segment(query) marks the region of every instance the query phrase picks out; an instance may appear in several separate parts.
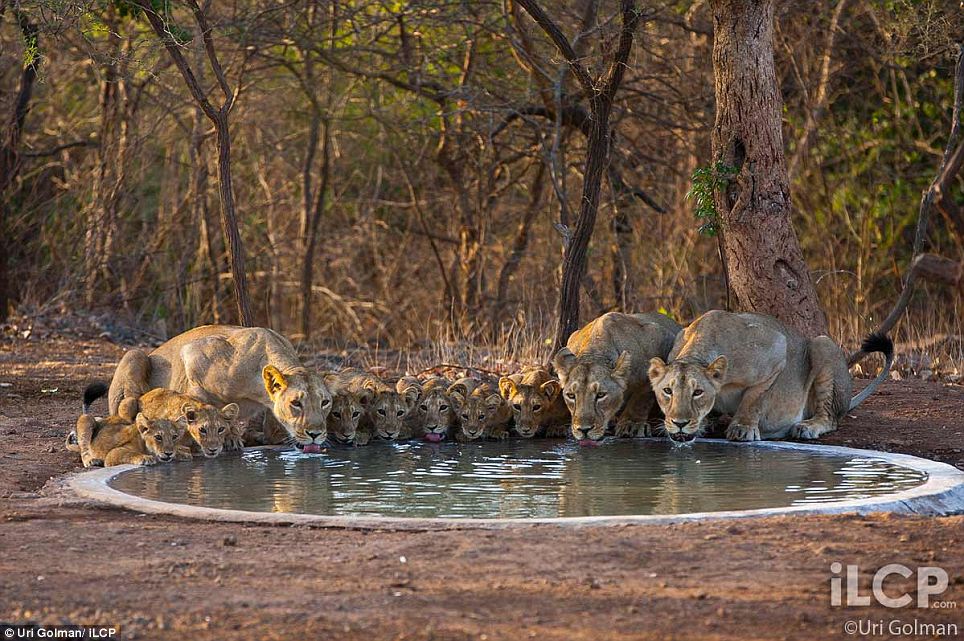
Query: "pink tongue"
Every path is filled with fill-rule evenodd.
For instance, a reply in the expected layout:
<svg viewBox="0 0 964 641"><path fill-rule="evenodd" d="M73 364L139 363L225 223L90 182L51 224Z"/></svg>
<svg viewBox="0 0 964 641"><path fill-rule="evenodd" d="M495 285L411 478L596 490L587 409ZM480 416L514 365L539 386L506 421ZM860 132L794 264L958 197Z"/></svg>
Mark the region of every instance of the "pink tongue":
<svg viewBox="0 0 964 641"><path fill-rule="evenodd" d="M429 433L424 436L426 441L433 442L440 442L442 439L442 435L437 433Z"/></svg>
<svg viewBox="0 0 964 641"><path fill-rule="evenodd" d="M320 445L312 443L313 444L307 444L303 446L303 453L321 453L322 450Z"/></svg>
<svg viewBox="0 0 964 641"><path fill-rule="evenodd" d="M583 439L578 441L579 445L583 447L598 447L598 442L588 439Z"/></svg>

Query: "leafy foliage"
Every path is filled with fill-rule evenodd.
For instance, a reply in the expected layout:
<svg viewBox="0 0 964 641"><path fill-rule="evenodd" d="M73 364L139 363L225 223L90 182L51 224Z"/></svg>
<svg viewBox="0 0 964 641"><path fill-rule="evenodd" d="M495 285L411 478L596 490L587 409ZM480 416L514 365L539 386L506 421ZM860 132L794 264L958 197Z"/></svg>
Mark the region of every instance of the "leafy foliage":
<svg viewBox="0 0 964 641"><path fill-rule="evenodd" d="M698 230L701 235L708 237L717 237L722 223L715 205L714 195L716 190L725 188L728 184L737 174L737 169L726 164L721 159L711 166L698 167L692 174L692 186L686 195L687 199L694 201L694 216L700 224Z"/></svg>

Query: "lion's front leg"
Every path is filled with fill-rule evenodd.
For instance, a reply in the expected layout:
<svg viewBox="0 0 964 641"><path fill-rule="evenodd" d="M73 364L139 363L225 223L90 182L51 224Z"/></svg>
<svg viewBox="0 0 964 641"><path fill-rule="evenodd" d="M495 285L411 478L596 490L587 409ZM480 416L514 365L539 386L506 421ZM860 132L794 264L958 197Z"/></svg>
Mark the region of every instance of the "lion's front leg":
<svg viewBox="0 0 964 641"><path fill-rule="evenodd" d="M756 441L762 439L760 424L771 388L782 370L782 368L760 384L747 388L735 413L732 420L726 430L726 439L736 441Z"/></svg>
<svg viewBox="0 0 964 641"><path fill-rule="evenodd" d="M614 432L616 437L646 437L651 436L651 430L648 419L655 401L655 397L648 386L644 386L631 391L623 410L617 420Z"/></svg>

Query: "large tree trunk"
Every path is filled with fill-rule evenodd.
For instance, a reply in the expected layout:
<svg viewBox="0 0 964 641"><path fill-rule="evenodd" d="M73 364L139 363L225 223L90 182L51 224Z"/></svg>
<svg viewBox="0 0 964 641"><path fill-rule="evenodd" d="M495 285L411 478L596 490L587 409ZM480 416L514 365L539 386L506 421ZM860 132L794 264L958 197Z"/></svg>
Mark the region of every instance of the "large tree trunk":
<svg viewBox="0 0 964 641"><path fill-rule="evenodd" d="M735 176L716 189L715 201L722 225L723 246L730 283L742 309L771 315L809 336L826 333L826 320L820 309L813 283L791 224L791 203L781 127L782 100L777 83L773 53L773 0L713 0L714 26L713 56L717 113L713 137L713 157L723 165L724 172L733 169Z"/></svg>

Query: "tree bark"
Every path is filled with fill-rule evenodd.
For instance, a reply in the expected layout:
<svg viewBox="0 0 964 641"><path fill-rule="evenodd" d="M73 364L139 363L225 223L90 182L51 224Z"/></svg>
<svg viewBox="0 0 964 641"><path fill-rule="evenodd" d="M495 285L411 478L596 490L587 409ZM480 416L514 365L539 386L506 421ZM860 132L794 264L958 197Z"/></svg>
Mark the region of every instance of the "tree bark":
<svg viewBox="0 0 964 641"><path fill-rule="evenodd" d="M791 223L791 202L781 126L782 100L776 78L773 50L773 0L712 0L714 19L713 57L717 111L713 139L713 157L735 175L715 192L715 204L720 217L726 266L731 286L742 309L772 315L808 336L826 333L827 327L811 278Z"/></svg>

